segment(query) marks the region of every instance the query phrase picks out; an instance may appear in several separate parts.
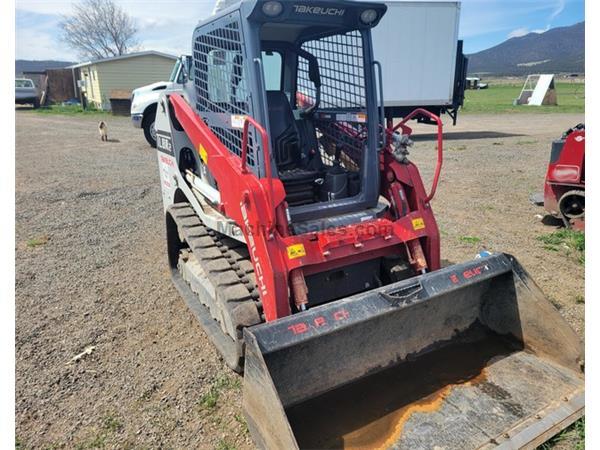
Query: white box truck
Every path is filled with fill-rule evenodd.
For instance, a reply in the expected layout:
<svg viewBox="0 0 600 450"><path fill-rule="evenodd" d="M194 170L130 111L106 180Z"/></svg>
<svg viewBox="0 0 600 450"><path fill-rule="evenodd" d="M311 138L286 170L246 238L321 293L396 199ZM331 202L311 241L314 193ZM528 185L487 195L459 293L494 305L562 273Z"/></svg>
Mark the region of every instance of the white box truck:
<svg viewBox="0 0 600 450"><path fill-rule="evenodd" d="M375 58L382 64L384 95L384 103L387 117L401 117L406 115L417 107L423 107L436 114L447 113L455 120L458 109L463 103L467 64L467 60L462 53L462 42L458 38L460 13L460 1L410 1L396 0L383 2L389 7L386 14L372 32Z"/></svg>

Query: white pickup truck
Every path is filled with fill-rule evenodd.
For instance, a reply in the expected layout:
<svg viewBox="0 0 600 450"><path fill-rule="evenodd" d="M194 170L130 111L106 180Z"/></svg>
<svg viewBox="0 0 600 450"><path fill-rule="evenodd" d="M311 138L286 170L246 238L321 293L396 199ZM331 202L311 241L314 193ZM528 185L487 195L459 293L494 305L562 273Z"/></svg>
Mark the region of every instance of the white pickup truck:
<svg viewBox="0 0 600 450"><path fill-rule="evenodd" d="M152 84L140 87L132 91L131 106L130 112L132 121L134 127L143 129L145 138L152 147L156 147L155 119L157 104L160 94L165 91L170 92L176 92L182 94L189 102L189 97L186 91L193 88L193 81L190 83L193 72L191 69L192 59L190 55L182 55L177 60L168 81L157 82Z"/></svg>

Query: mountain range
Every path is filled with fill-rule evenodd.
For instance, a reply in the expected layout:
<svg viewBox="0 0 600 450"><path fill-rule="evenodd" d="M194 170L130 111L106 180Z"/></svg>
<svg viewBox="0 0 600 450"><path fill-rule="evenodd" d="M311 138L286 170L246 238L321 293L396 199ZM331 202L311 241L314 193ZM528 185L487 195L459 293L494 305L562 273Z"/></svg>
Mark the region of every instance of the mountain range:
<svg viewBox="0 0 600 450"><path fill-rule="evenodd" d="M19 59L15 61L15 75L19 75L25 72L34 72L43 71L47 69L53 69L67 67L76 63L71 62L50 60L21 60Z"/></svg>
<svg viewBox="0 0 600 450"><path fill-rule="evenodd" d="M469 74L504 75L523 75L535 73L585 73L585 21L570 26L553 28L543 33L530 33L520 37L513 37L500 44L485 50L469 55L468 70Z"/></svg>

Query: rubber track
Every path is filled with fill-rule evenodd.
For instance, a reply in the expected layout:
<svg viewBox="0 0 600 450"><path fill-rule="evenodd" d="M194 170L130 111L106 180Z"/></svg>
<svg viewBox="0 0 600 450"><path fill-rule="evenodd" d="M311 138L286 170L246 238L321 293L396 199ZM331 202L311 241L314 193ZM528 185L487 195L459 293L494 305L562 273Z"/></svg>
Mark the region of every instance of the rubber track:
<svg viewBox="0 0 600 450"><path fill-rule="evenodd" d="M254 325L263 321L262 306L256 285L254 270L246 245L236 240L223 235L205 226L193 209L188 203L178 203L169 207L168 211L177 225L180 239L186 243L203 270L206 276L214 288L216 295L215 303L220 304L222 311L229 315L229 327L213 314L213 318L219 322L223 331L237 342L242 340L244 327Z"/></svg>

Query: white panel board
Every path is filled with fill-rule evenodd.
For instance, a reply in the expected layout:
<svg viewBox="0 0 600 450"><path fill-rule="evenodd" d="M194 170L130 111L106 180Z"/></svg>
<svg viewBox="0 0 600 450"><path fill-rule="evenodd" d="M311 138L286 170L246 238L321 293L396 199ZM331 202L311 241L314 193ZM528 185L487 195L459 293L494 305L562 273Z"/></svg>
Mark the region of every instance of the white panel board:
<svg viewBox="0 0 600 450"><path fill-rule="evenodd" d="M528 101L528 105L538 106L542 105L546 94L553 80L554 75L550 74L541 74L533 92L531 96Z"/></svg>
<svg viewBox="0 0 600 450"><path fill-rule="evenodd" d="M387 1L388 10L382 20L373 30L374 57L383 65L384 102L386 106L427 105L448 105L452 103L456 58L460 9L460 1Z"/></svg>

